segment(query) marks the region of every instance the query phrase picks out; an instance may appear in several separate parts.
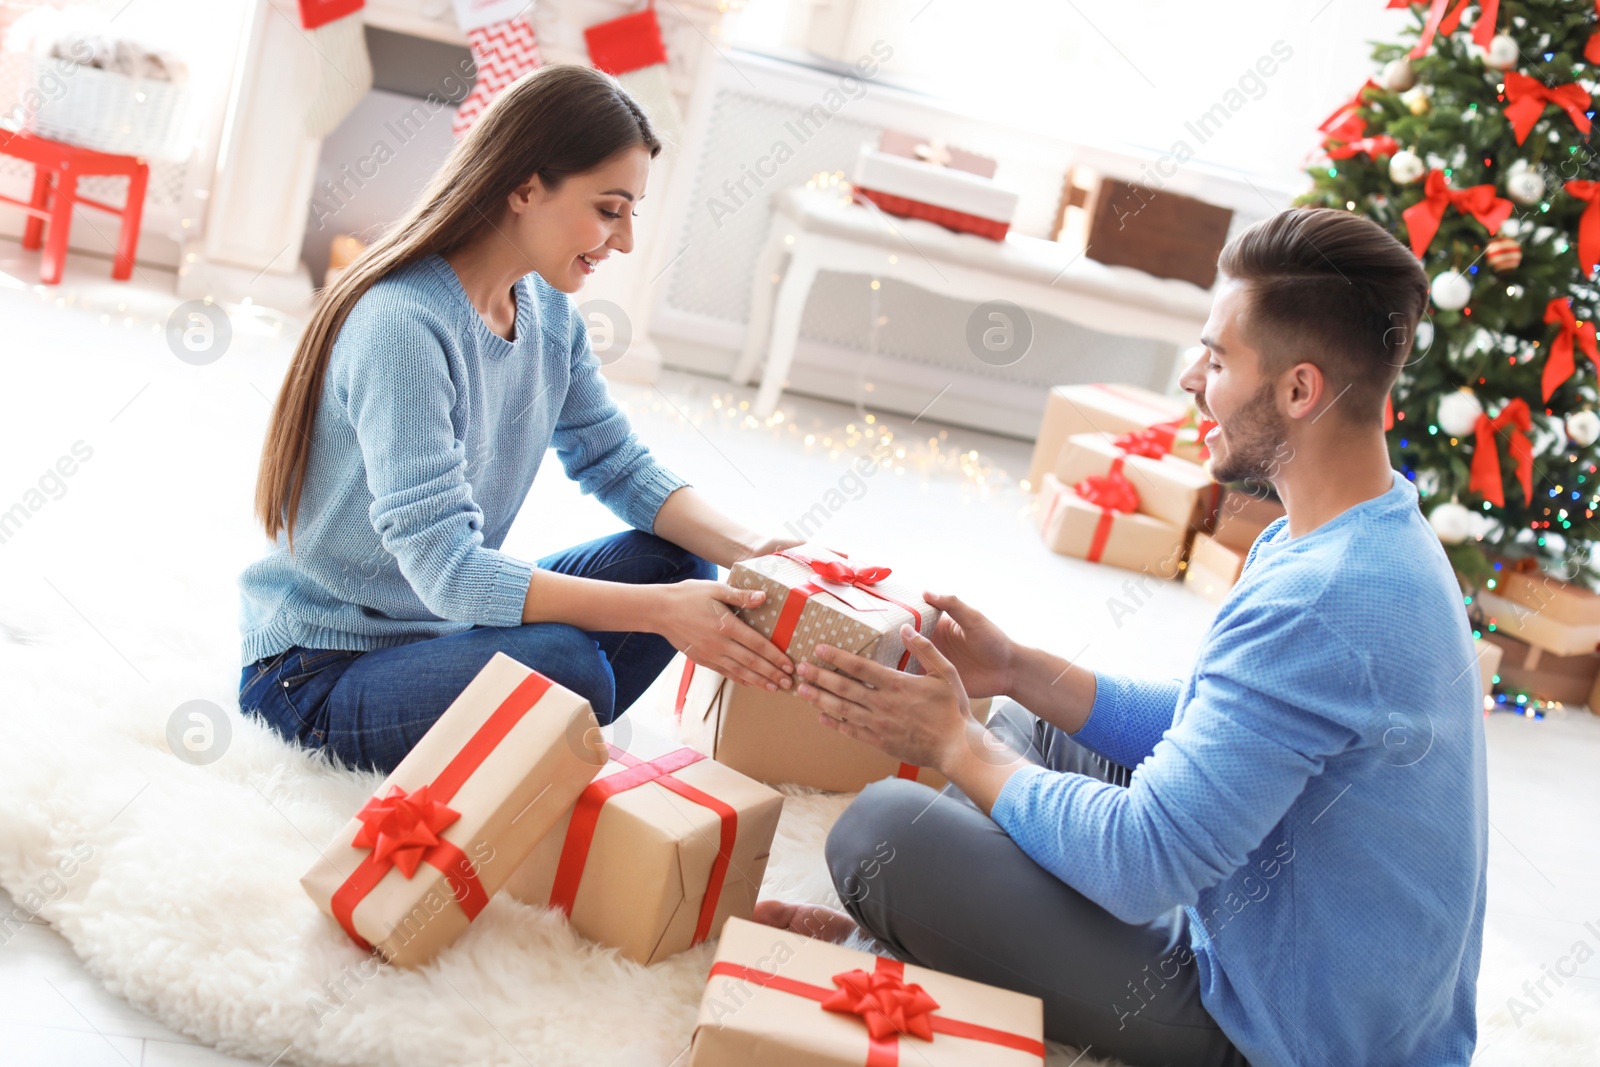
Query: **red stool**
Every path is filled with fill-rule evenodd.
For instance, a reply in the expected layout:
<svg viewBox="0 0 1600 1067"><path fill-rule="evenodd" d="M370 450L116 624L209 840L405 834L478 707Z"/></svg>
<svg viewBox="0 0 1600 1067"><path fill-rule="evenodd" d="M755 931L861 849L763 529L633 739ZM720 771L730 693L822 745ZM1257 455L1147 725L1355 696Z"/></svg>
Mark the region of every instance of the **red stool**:
<svg viewBox="0 0 1600 1067"><path fill-rule="evenodd" d="M60 283L67 250L73 204L80 203L122 217L112 275L114 280L128 280L132 273L148 179L149 166L138 157L111 154L58 142L26 132L0 129L0 153L28 161L36 167L30 203L0 195L0 202L19 207L28 214L21 247L32 250L44 246L41 268L41 283L52 285ZM129 180L125 206L116 207L86 197L77 192L77 181L85 176L127 176Z"/></svg>

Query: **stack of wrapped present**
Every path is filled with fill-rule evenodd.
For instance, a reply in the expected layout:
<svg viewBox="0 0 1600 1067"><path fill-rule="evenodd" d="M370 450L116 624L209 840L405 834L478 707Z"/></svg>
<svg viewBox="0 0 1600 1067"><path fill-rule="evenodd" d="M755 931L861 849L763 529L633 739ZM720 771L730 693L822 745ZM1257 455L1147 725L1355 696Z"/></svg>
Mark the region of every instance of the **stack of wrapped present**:
<svg viewBox="0 0 1600 1067"><path fill-rule="evenodd" d="M1052 551L1144 572L1163 578L1179 577L1184 550L1192 533L1209 525L1221 492L1204 467L1171 454L1176 425L1167 423L1110 436L1096 431L1067 436L1052 470L1041 477L1039 509L1041 535Z"/></svg>
<svg viewBox="0 0 1600 1067"><path fill-rule="evenodd" d="M1498 672L1503 689L1524 692L1540 700L1600 707L1600 594L1541 572L1528 561L1502 561L1493 581L1473 598L1484 619L1484 638L1502 649Z"/></svg>
<svg viewBox="0 0 1600 1067"><path fill-rule="evenodd" d="M726 926L710 970L690 1046L689 1067L745 1067L752 1064L858 1067L862 1064L935 1064L995 1067L1039 1066L1044 1062L1043 1003L1037 998L743 921L732 920Z"/></svg>
<svg viewBox="0 0 1600 1067"><path fill-rule="evenodd" d="M578 931L641 962L654 962L715 935L729 916L750 916L781 806L779 794L692 751L645 747L648 759L606 744L588 702L502 653L497 652L300 879L307 893L357 945L400 967L424 965L463 933L499 890L566 911Z"/></svg>
<svg viewBox="0 0 1600 1067"><path fill-rule="evenodd" d="M926 636L932 635L939 614L909 583L893 578L889 568L859 565L828 549L809 544L736 564L728 581L736 587L763 590L767 595L759 608L741 610L741 617L796 661L829 667L814 657L814 645L823 642L900 670L921 671L899 636L900 626L907 623ZM689 661L680 680L674 711L689 742L719 762L768 784L798 784L831 791L856 792L872 781L897 776L941 787L945 780L933 770L902 763L821 723L818 709L789 691L772 692L739 684ZM986 718L988 701L973 701L974 715Z"/></svg>
<svg viewBox="0 0 1600 1067"><path fill-rule="evenodd" d="M1174 427L1174 442L1193 409L1185 400L1169 397L1132 385L1104 383L1058 386L1050 391L1032 457L1028 478L1030 489L1040 490L1044 474L1054 471L1062 449L1068 438L1076 434L1093 433L1109 436L1148 429L1162 424ZM1198 462L1193 453L1185 457Z"/></svg>

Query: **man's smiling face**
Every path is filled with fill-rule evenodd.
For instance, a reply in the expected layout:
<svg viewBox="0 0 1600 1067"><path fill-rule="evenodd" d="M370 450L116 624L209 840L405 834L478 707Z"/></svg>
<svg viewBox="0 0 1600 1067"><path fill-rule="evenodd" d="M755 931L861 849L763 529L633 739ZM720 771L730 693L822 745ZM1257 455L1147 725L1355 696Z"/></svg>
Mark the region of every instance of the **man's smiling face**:
<svg viewBox="0 0 1600 1067"><path fill-rule="evenodd" d="M1274 379L1265 374L1263 355L1244 338L1243 323L1251 297L1247 285L1225 276L1221 279L1201 340L1204 348L1199 358L1181 376L1180 385L1195 396L1199 411L1219 424L1207 437L1212 477L1219 482L1266 478L1275 469L1279 450L1288 435L1288 419L1278 410Z"/></svg>

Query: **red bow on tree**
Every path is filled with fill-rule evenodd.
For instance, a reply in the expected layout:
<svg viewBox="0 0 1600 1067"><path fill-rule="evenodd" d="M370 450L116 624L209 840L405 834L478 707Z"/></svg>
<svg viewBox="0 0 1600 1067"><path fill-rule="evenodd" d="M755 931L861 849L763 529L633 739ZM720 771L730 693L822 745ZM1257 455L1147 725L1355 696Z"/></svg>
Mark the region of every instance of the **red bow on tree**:
<svg viewBox="0 0 1600 1067"><path fill-rule="evenodd" d="M1176 436L1176 426L1164 424L1137 431L1121 434L1112 439L1112 445L1126 455L1133 455L1155 459L1159 459L1169 454Z"/></svg>
<svg viewBox="0 0 1600 1067"><path fill-rule="evenodd" d="M1375 158L1380 155L1393 155L1400 147L1391 136L1385 134L1372 137L1366 136L1366 120L1359 115L1353 114L1329 132L1322 146L1328 157L1337 160L1348 159L1364 151Z"/></svg>
<svg viewBox="0 0 1600 1067"><path fill-rule="evenodd" d="M1084 500L1105 510L1129 513L1137 511L1140 502L1136 487L1119 471L1114 471L1106 475L1090 475L1076 484L1073 490Z"/></svg>
<svg viewBox="0 0 1600 1067"><path fill-rule="evenodd" d="M1592 322L1576 320L1567 299L1558 297L1548 303L1544 319L1545 323L1560 323L1560 330L1550 344L1541 379L1542 400L1547 402L1555 390L1575 373L1574 347L1580 345L1600 373L1600 348L1597 344L1596 325Z"/></svg>
<svg viewBox="0 0 1600 1067"><path fill-rule="evenodd" d="M1379 85L1369 77L1350 99L1339 105L1318 127L1318 131L1331 135L1336 128L1341 127L1352 118L1360 118L1356 111L1364 105L1363 94L1370 89L1382 89Z"/></svg>
<svg viewBox="0 0 1600 1067"><path fill-rule="evenodd" d="M1446 210L1451 206L1474 217L1493 235L1515 209L1510 200L1496 196L1494 185L1482 184L1458 190L1449 187L1447 179L1440 169L1429 170L1424 187L1424 198L1402 213L1407 226L1413 250L1419 259L1423 257L1436 234Z"/></svg>
<svg viewBox="0 0 1600 1067"><path fill-rule="evenodd" d="M1505 116L1511 124L1518 144L1522 145L1548 104L1553 104L1565 110L1572 120L1578 131L1586 135L1590 132L1591 122L1586 113L1591 105L1591 95L1575 82L1549 87L1536 78L1514 71L1506 71L1504 75L1505 95L1508 101L1504 108Z"/></svg>
<svg viewBox="0 0 1600 1067"><path fill-rule="evenodd" d="M1585 180L1569 180L1564 183L1564 188L1567 193L1587 204L1580 218L1577 247L1580 265L1587 276L1591 274L1600 258L1600 182Z"/></svg>
<svg viewBox="0 0 1600 1067"><path fill-rule="evenodd" d="M841 561L804 559L812 570L826 580L840 584L857 585L873 585L890 576L892 572L889 568L877 566L856 568Z"/></svg>
<svg viewBox="0 0 1600 1067"><path fill-rule="evenodd" d="M1584 55L1586 61L1592 64L1600 64L1600 30L1592 32L1585 46ZM1596 0L1596 16L1600 19L1600 0Z"/></svg>
<svg viewBox="0 0 1600 1067"><path fill-rule="evenodd" d="M1449 0L1431 0L1431 6L1419 41L1410 54L1413 59L1424 55L1432 42L1436 32L1451 34L1458 28L1468 0L1457 0L1447 15L1445 10ZM1473 27L1472 38L1480 47L1487 48L1495 35L1498 11L1498 0L1480 0L1480 13ZM1390 0L1388 7L1392 9L1409 7L1428 0Z"/></svg>
<svg viewBox="0 0 1600 1067"><path fill-rule="evenodd" d="M1526 502L1531 505L1533 497L1532 480L1533 449L1526 432L1531 428L1531 413L1527 403L1518 397L1505 404L1497 416L1492 419L1485 413L1478 416L1476 427L1476 440L1470 471L1469 490L1480 493L1487 500L1499 507L1505 507L1503 480L1499 458L1497 436L1499 432L1509 427L1510 454L1516 465L1516 477L1524 490Z"/></svg>
<svg viewBox="0 0 1600 1067"><path fill-rule="evenodd" d="M899 1036L913 1036L932 1041L934 1035L930 1015L941 1006L919 984L908 984L898 975L880 971L871 973L857 969L832 976L832 982L840 988L820 1004L825 1010L858 1015L863 1019L872 1038L878 1040Z"/></svg>
<svg viewBox="0 0 1600 1067"><path fill-rule="evenodd" d="M377 862L398 866L407 878L412 877L428 850L440 843L439 832L460 818L460 813L429 797L426 784L409 794L396 784L385 798L370 798L356 816L364 824L353 840L353 847L374 849L374 858Z"/></svg>

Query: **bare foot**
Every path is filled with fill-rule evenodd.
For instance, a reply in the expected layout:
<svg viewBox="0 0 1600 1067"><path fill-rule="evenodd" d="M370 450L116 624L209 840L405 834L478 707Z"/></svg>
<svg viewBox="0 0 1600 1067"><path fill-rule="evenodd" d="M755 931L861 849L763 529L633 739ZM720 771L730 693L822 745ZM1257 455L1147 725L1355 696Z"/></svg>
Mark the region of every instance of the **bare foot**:
<svg viewBox="0 0 1600 1067"><path fill-rule="evenodd" d="M818 905L788 903L774 900L757 902L752 917L756 922L821 940L842 944L860 928L847 914Z"/></svg>

